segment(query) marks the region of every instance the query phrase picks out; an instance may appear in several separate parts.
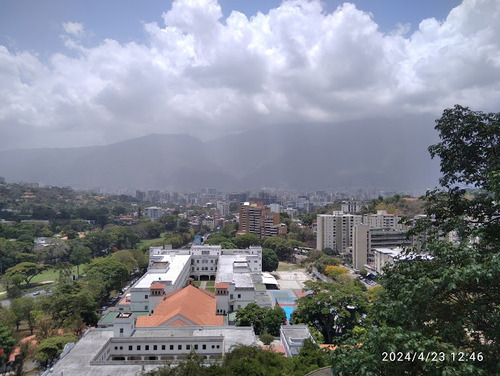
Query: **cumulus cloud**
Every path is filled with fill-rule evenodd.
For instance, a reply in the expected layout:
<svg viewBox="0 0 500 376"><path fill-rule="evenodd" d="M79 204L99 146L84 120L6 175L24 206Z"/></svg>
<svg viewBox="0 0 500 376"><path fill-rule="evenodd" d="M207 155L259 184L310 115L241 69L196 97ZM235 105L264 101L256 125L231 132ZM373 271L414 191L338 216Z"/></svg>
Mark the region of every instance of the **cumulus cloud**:
<svg viewBox="0 0 500 376"><path fill-rule="evenodd" d="M34 53L11 51L0 45L0 92L5 99L0 105L0 135L14 135L16 127L43 130L46 137L43 142L56 146L72 146L84 143L105 143L153 132L172 133L190 133L203 137L244 129L255 125L303 121L333 122L342 120L411 114L440 114L443 109L458 103L482 110L495 111L500 99L500 3L495 0L465 0L442 21L431 19L422 20L417 31L410 35L404 25L389 33L382 33L370 14L347 2L328 14L319 1L299 0L286 1L266 14L259 13L251 18L236 11L224 20L219 4L214 0L175 0L170 10L163 14L163 24L149 23L144 24L147 41L123 44L111 39L102 40L99 45L83 46L77 40L85 32L82 24L68 22L63 25L65 32L77 39L65 44L72 50L52 55L48 62L41 62ZM0 148L12 146L5 136Z"/></svg>
<svg viewBox="0 0 500 376"><path fill-rule="evenodd" d="M66 33L71 35L75 37L79 37L83 35L84 31L84 27L82 23L70 22L65 22L67 23L63 23L63 28Z"/></svg>

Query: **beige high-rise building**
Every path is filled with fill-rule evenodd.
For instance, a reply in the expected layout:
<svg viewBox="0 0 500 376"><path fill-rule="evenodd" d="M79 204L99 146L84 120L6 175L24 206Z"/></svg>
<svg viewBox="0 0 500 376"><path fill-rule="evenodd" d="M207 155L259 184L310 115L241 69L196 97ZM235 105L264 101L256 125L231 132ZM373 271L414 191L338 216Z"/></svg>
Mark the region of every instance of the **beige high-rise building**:
<svg viewBox="0 0 500 376"><path fill-rule="evenodd" d="M346 214L342 212L335 212L332 214L321 214L317 216L317 244L316 248L319 250L324 250L325 248L329 248L340 253L344 252L346 248L352 246L353 230L354 226L362 224L363 217L359 215Z"/></svg>
<svg viewBox="0 0 500 376"><path fill-rule="evenodd" d="M280 214L271 212L269 208L263 205L262 202L246 202L239 205L239 234L253 234L260 238L280 235L281 228L280 223Z"/></svg>

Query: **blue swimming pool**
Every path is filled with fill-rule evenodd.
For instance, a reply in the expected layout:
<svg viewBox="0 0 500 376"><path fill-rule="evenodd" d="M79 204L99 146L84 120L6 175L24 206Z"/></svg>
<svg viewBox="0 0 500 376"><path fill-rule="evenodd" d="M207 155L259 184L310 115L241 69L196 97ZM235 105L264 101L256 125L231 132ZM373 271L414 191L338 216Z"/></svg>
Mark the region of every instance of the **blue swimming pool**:
<svg viewBox="0 0 500 376"><path fill-rule="evenodd" d="M282 308L285 312L287 317L288 322L290 322L290 319L293 312L295 308L296 307L288 306L282 306Z"/></svg>

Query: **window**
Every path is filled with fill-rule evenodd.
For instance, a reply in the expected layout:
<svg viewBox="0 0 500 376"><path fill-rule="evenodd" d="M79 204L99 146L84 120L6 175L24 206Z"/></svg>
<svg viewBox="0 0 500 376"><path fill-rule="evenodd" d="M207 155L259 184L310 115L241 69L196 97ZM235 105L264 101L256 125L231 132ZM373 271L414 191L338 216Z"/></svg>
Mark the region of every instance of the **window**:
<svg viewBox="0 0 500 376"><path fill-rule="evenodd" d="M116 346L113 348L116 350L118 350L118 347Z"/></svg>
<svg viewBox="0 0 500 376"><path fill-rule="evenodd" d="M190 345L186 345L186 350L190 350Z"/></svg>
<svg viewBox="0 0 500 376"><path fill-rule="evenodd" d="M220 345L215 346L217 347L218 350L220 347Z"/></svg>
<svg viewBox="0 0 500 376"><path fill-rule="evenodd" d="M203 350L207 349L206 348L206 344L203 344L202 347Z"/></svg>
<svg viewBox="0 0 500 376"><path fill-rule="evenodd" d="M137 345L137 349L138 351L141 350L141 345Z"/></svg>
<svg viewBox="0 0 500 376"><path fill-rule="evenodd" d="M196 350L198 350L198 346L196 343L194 346L195 351Z"/></svg>
<svg viewBox="0 0 500 376"><path fill-rule="evenodd" d="M166 345L162 345L162 348L160 349L165 350L166 349Z"/></svg>
<svg viewBox="0 0 500 376"><path fill-rule="evenodd" d="M182 345L178 345L178 350L182 350Z"/></svg>
<svg viewBox="0 0 500 376"><path fill-rule="evenodd" d="M145 345L145 350L149 350L149 345Z"/></svg>
<svg viewBox="0 0 500 376"><path fill-rule="evenodd" d="M145 299L148 299L148 295L146 293L145 295Z"/></svg>
<svg viewBox="0 0 500 376"><path fill-rule="evenodd" d="M238 294L238 298L241 298L241 294Z"/></svg>
<svg viewBox="0 0 500 376"><path fill-rule="evenodd" d="M120 328L119 333L122 334L124 333L124 328Z"/></svg>
<svg viewBox="0 0 500 376"><path fill-rule="evenodd" d="M123 348L124 347L120 346L120 350L123 350Z"/></svg>
<svg viewBox="0 0 500 376"><path fill-rule="evenodd" d="M157 345L154 345L153 348L153 350L157 350Z"/></svg>
<svg viewBox="0 0 500 376"><path fill-rule="evenodd" d="M174 345L170 345L170 350L174 350Z"/></svg>

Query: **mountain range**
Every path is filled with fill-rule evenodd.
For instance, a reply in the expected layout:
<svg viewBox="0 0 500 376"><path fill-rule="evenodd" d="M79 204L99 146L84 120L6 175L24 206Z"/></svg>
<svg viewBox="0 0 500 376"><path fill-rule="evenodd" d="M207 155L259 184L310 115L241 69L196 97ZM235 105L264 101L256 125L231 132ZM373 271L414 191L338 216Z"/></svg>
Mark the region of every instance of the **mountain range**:
<svg viewBox="0 0 500 376"><path fill-rule="evenodd" d="M237 134L226 135L209 141L202 141L192 136L183 134L153 134L104 146L64 148L18 149L0 151L0 174L9 182L37 182L43 185L71 186L81 188L109 188L148 189L163 188L181 191L210 187L225 191L266 187L289 189L323 189L341 187L389 187L401 189L417 187L432 187L436 185L439 175L439 161L432 161L427 150L428 146L438 141L432 119L412 118L399 119L378 119L330 124L289 124L262 126Z"/></svg>

